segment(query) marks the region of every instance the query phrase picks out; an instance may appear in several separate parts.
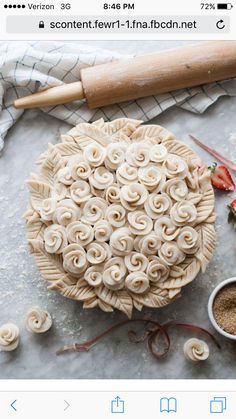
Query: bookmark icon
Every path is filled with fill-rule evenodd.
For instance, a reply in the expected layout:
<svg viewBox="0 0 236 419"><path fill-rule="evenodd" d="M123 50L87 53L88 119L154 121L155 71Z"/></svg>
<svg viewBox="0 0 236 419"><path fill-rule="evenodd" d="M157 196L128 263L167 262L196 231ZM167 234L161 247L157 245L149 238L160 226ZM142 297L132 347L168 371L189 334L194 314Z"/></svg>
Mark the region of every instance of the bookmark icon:
<svg viewBox="0 0 236 419"><path fill-rule="evenodd" d="M170 398L164 397L160 399L160 411L161 413L165 412L170 413L172 412L177 413L177 399L173 397Z"/></svg>

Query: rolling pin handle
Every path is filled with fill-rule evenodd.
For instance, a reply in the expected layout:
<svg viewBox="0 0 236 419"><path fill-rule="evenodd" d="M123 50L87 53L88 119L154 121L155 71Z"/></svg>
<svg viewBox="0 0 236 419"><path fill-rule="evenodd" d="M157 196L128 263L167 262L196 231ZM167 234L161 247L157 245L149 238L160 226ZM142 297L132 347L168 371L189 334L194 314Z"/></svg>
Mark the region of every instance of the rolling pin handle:
<svg viewBox="0 0 236 419"><path fill-rule="evenodd" d="M39 92L33 94L16 100L14 102L14 107L17 109L30 109L30 108L54 106L61 104L68 103L76 100L80 100L85 98L82 84L81 82L75 82L73 83L65 84L58 86Z"/></svg>

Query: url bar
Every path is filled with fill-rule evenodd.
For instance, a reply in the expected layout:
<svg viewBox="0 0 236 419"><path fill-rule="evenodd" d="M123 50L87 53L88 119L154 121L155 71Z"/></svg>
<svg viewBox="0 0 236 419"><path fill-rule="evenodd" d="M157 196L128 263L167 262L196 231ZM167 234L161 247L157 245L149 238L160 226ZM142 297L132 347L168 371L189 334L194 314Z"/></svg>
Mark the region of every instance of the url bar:
<svg viewBox="0 0 236 419"><path fill-rule="evenodd" d="M181 16L133 16L129 18L128 16L75 16L71 17L59 16L48 17L36 16L19 16L8 16L6 23L7 33L69 33L100 33L185 33L230 33L230 16L189 16L185 15Z"/></svg>

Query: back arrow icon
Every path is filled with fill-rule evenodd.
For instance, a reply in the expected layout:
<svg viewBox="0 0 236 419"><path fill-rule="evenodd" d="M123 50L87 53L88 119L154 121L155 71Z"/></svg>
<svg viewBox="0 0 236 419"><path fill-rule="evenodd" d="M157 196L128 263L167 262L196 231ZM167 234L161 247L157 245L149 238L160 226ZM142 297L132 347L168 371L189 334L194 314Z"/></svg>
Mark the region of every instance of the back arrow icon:
<svg viewBox="0 0 236 419"><path fill-rule="evenodd" d="M65 412L70 406L70 405L65 399L64 401L66 405L64 409Z"/></svg>
<svg viewBox="0 0 236 419"><path fill-rule="evenodd" d="M14 406L17 401L18 400L14 400L11 404L10 406L11 406L14 411L17 411L16 407Z"/></svg>

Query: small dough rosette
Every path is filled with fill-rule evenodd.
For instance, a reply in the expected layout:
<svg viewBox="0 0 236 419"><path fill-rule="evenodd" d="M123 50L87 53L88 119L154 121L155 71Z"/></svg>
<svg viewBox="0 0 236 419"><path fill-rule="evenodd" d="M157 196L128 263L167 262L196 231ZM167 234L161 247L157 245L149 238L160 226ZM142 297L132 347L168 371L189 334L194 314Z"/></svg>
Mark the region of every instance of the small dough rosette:
<svg viewBox="0 0 236 419"><path fill-rule="evenodd" d="M111 204L107 209L106 214L106 218L110 225L116 228L123 227L126 222L126 212L125 208L121 205L117 204Z"/></svg>
<svg viewBox="0 0 236 419"><path fill-rule="evenodd" d="M67 235L69 243L76 243L82 246L86 246L87 245L93 241L94 235L93 229L90 225L82 223L81 221L76 221L74 222L69 224L66 228Z"/></svg>
<svg viewBox="0 0 236 419"><path fill-rule="evenodd" d="M123 259L119 257L115 257L106 262L104 266L103 277L103 282L105 286L109 289L113 290L113 291L122 289L124 287L124 283L125 279L124 278L127 271Z"/></svg>
<svg viewBox="0 0 236 419"><path fill-rule="evenodd" d="M147 144L144 142L136 142L131 145L127 148L126 155L126 160L129 165L136 167L144 167L148 165L150 160L149 148Z"/></svg>
<svg viewBox="0 0 236 419"><path fill-rule="evenodd" d="M89 178L90 185L95 189L98 190L103 190L108 188L114 182L114 178L113 174L109 171L103 166L96 168L94 172Z"/></svg>
<svg viewBox="0 0 236 419"><path fill-rule="evenodd" d="M123 207L130 211L134 211L138 207L144 204L148 197L148 192L144 185L142 185L138 183L134 183L132 184L123 186L121 189L120 193L120 197L121 203Z"/></svg>
<svg viewBox="0 0 236 419"><path fill-rule="evenodd" d="M102 265L95 265L88 268L84 274L84 278L87 283L91 286L93 287L97 287L101 285L102 284L102 280L104 268L104 267L103 263Z"/></svg>
<svg viewBox="0 0 236 419"><path fill-rule="evenodd" d="M177 242L178 246L184 253L189 254L195 254L199 246L199 236L197 231L193 228L189 226L183 226L185 227L181 228L179 234L177 238Z"/></svg>
<svg viewBox="0 0 236 419"><path fill-rule="evenodd" d="M66 166L58 170L57 174L57 178L58 182L59 182L67 186L70 186L73 182L75 180L73 180L70 167Z"/></svg>
<svg viewBox="0 0 236 419"><path fill-rule="evenodd" d="M82 180L78 180L71 185L70 190L71 197L76 204L80 204L89 200L92 196L89 184L86 181Z"/></svg>
<svg viewBox="0 0 236 419"><path fill-rule="evenodd" d="M86 254L83 248L83 247L76 243L67 246L63 251L63 266L65 270L66 271L72 274L76 275L80 274L86 270L88 264L87 261Z"/></svg>
<svg viewBox="0 0 236 419"><path fill-rule="evenodd" d="M120 187L116 184L114 183L107 188L105 192L105 197L106 201L110 204L119 204L120 202Z"/></svg>
<svg viewBox="0 0 236 419"><path fill-rule="evenodd" d="M117 170L116 173L117 183L118 181L120 185L128 185L138 181L138 171L136 167L131 166L127 163L124 163L120 165Z"/></svg>
<svg viewBox="0 0 236 419"><path fill-rule="evenodd" d="M107 147L107 153L104 165L110 170L116 170L125 160L125 151L127 146L126 143L122 143L117 142L110 144Z"/></svg>
<svg viewBox="0 0 236 419"><path fill-rule="evenodd" d="M43 221L51 221L53 218L54 214L57 204L57 200L54 198L46 198L48 199L44 199L41 203L41 206L39 210L40 216Z"/></svg>
<svg viewBox="0 0 236 419"><path fill-rule="evenodd" d="M49 312L38 307L34 307L28 311L26 317L26 327L28 331L39 334L47 332L52 326L52 318Z"/></svg>
<svg viewBox="0 0 236 419"><path fill-rule="evenodd" d="M168 154L168 150L166 148L163 144L155 144L155 145L151 147L150 152L150 160L153 162L158 163L162 163L166 158Z"/></svg>
<svg viewBox="0 0 236 419"><path fill-rule="evenodd" d="M158 238L159 238L163 241L171 241L175 239L178 235L179 233L179 229L172 221L169 216L164 216L158 219L157 219L154 225L154 230Z"/></svg>
<svg viewBox="0 0 236 419"><path fill-rule="evenodd" d="M71 171L71 175L73 179L73 180L77 181L78 180L87 180L91 174L92 172L91 168L88 162L84 159L83 155L77 155L76 157L72 159L69 163L69 166Z"/></svg>
<svg viewBox="0 0 236 419"><path fill-rule="evenodd" d="M159 257L155 256L149 261L146 272L150 282L155 283L153 284L159 285L161 284L169 277L170 269Z"/></svg>
<svg viewBox="0 0 236 419"><path fill-rule="evenodd" d="M128 219L130 231L135 235L145 235L149 234L153 227L153 222L151 218L143 211L137 211L128 213Z"/></svg>
<svg viewBox="0 0 236 419"><path fill-rule="evenodd" d="M172 201L168 195L164 193L160 194L153 193L148 196L148 198L144 205L144 207L148 216L155 220L159 218L163 215L168 213L172 205Z"/></svg>
<svg viewBox="0 0 236 419"><path fill-rule="evenodd" d="M151 231L150 233L144 236L137 236L134 241L134 246L135 250L142 253L142 254L149 255L157 254L158 249L161 247L161 242L160 238L158 238L154 231Z"/></svg>
<svg viewBox="0 0 236 419"><path fill-rule="evenodd" d="M163 192L169 195L173 200L177 201L181 201L185 199L187 197L188 193L188 189L187 185L185 181L180 179L169 179L164 185L162 188L162 192Z"/></svg>
<svg viewBox="0 0 236 419"><path fill-rule="evenodd" d="M195 362L204 361L208 359L210 353L209 348L206 342L203 341L196 338L191 338L185 342L183 350L184 350L184 354L187 360Z"/></svg>
<svg viewBox="0 0 236 419"><path fill-rule="evenodd" d="M149 165L149 166L142 168L141 167L138 171L138 178L141 184L142 184L150 191L154 191L157 193L161 190L164 184L166 179L164 174L159 168L152 165Z"/></svg>
<svg viewBox="0 0 236 419"><path fill-rule="evenodd" d="M185 178L188 172L188 167L185 161L180 157L174 154L168 154L165 160L162 165L163 170L166 175L166 177L170 179L174 178L178 178L183 179Z"/></svg>
<svg viewBox="0 0 236 419"><path fill-rule="evenodd" d="M106 157L106 149L97 143L94 142L86 147L85 146L84 152L84 156L85 160L89 163L89 165L93 167L97 167L102 165Z"/></svg>
<svg viewBox="0 0 236 419"><path fill-rule="evenodd" d="M140 271L142 272L132 272L126 277L125 282L126 288L130 291L137 294L142 294L147 292L149 288L150 287L148 278L145 272Z"/></svg>
<svg viewBox="0 0 236 419"><path fill-rule="evenodd" d="M184 200L178 202L174 204L170 211L170 217L173 223L177 226L183 226L187 224L192 224L196 221L197 217L197 211L195 206L191 202Z"/></svg>
<svg viewBox="0 0 236 419"><path fill-rule="evenodd" d="M67 245L68 244L66 231L65 227L58 224L53 224L49 226L44 230L44 243L45 249L48 253L53 254L58 254L62 253L64 249Z"/></svg>
<svg viewBox="0 0 236 419"><path fill-rule="evenodd" d="M95 197L88 200L85 204L83 208L83 217L82 217L84 221L90 224L94 224L98 221L104 218L108 205L106 201L103 198Z"/></svg>
<svg viewBox="0 0 236 419"><path fill-rule="evenodd" d="M146 256L145 257L142 253L134 252L134 251L129 254L130 255L125 256L125 264L129 272L144 271L146 270L148 264L148 260Z"/></svg>
<svg viewBox="0 0 236 419"><path fill-rule="evenodd" d="M122 256L129 254L133 249L134 241L133 237L129 228L125 227L121 227L121 228L116 229L112 234L110 238L110 244L113 255Z"/></svg>
<svg viewBox="0 0 236 419"><path fill-rule="evenodd" d="M185 259L185 255L179 248L176 242L165 242L161 247L159 250L159 256L162 261L169 266L177 265L181 263Z"/></svg>
<svg viewBox="0 0 236 419"><path fill-rule="evenodd" d="M19 346L20 340L20 334L19 329L16 325L11 323L7 323L0 327L0 352L9 352L15 350Z"/></svg>
<svg viewBox="0 0 236 419"><path fill-rule="evenodd" d="M58 203L54 213L53 221L56 223L66 226L70 223L75 221L81 217L81 211L78 205L76 205L74 201L71 199L64 199Z"/></svg>
<svg viewBox="0 0 236 419"><path fill-rule="evenodd" d="M113 231L111 224L106 220L101 220L97 222L96 222L94 226L94 233L95 239L99 242L105 242L109 240L111 235Z"/></svg>
<svg viewBox="0 0 236 419"><path fill-rule="evenodd" d="M100 242L94 241L88 245L86 249L87 251L87 260L93 265L101 264L102 263L111 257L111 252L110 248L108 244L104 242Z"/></svg>

